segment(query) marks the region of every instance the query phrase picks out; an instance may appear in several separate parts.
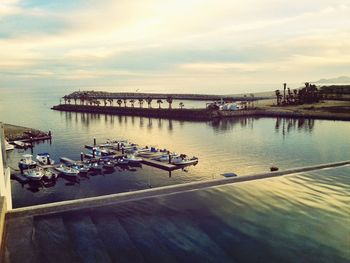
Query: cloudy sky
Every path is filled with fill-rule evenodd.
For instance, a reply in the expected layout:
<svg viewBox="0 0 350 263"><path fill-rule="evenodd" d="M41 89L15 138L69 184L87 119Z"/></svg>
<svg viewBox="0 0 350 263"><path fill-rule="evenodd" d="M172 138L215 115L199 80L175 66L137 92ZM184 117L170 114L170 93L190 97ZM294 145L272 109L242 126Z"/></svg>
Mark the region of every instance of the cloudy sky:
<svg viewBox="0 0 350 263"><path fill-rule="evenodd" d="M97 89L104 90L157 92L236 93L272 90L279 88L284 81L295 87L306 81L316 81L321 78L331 78L350 74L350 0L344 0L200 0L62 0L58 1L40 0L0 0L0 88L45 88Z"/></svg>

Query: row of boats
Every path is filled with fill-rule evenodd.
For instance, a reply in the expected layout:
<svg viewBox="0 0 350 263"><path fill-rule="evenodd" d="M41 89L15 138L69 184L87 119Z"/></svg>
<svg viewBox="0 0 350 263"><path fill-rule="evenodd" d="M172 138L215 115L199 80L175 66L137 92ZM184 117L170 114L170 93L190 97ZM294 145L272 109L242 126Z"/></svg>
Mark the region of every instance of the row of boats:
<svg viewBox="0 0 350 263"><path fill-rule="evenodd" d="M113 171L116 166L129 164L133 165L142 163L144 158L152 159L161 162L167 162L174 165L184 166L198 163L198 158L194 157L190 158L183 154L172 153L164 149L158 149L154 147L140 147L136 144L130 143L125 140L117 140L113 141L107 141L106 143L95 146L84 146L90 150L90 152L84 155L80 162L73 161L66 158L61 158L59 165L54 165L55 161L51 158L49 153L38 153L34 161L32 155L28 154L23 155L23 158L19 161L18 165L23 174L28 178L32 180L40 180L44 177L49 178L56 178L60 174L71 177L75 177L81 174L85 174L91 171L98 172L105 170ZM123 156L118 155L118 152L122 152Z"/></svg>

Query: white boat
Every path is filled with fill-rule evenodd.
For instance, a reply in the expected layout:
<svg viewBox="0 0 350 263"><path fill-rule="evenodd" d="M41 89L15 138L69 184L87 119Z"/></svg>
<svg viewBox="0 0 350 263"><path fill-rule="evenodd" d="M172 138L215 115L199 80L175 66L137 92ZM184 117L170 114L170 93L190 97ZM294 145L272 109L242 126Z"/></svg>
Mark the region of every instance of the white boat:
<svg viewBox="0 0 350 263"><path fill-rule="evenodd" d="M125 158L125 156L122 158L130 163L139 163L143 161L143 159L139 157L137 157L134 155L127 155Z"/></svg>
<svg viewBox="0 0 350 263"><path fill-rule="evenodd" d="M50 169L51 170L47 169L44 169L44 173L43 177L49 180L54 179L56 179L58 177L58 173L55 172Z"/></svg>
<svg viewBox="0 0 350 263"><path fill-rule="evenodd" d="M64 175L69 176L76 176L80 173L79 172L78 170L71 167L63 166L65 165L61 165L55 168L55 169Z"/></svg>
<svg viewBox="0 0 350 263"><path fill-rule="evenodd" d="M43 169L39 168L37 169L29 169L25 171L24 170L24 175L29 179L34 181L38 181L41 180L44 175L44 173Z"/></svg>
<svg viewBox="0 0 350 263"><path fill-rule="evenodd" d="M37 153L36 159L40 164L44 165L48 165L52 164L51 165L55 163L53 159L51 159L49 154L47 153L39 153L38 155Z"/></svg>
<svg viewBox="0 0 350 263"><path fill-rule="evenodd" d="M21 157L24 157L20 160L18 165L20 169L28 169L35 168L37 164L36 162L32 160L32 155L28 154L26 154Z"/></svg>
<svg viewBox="0 0 350 263"><path fill-rule="evenodd" d="M88 173L90 170L90 166L86 165L82 165L76 164L72 166L72 168L77 170L80 172L78 173L84 174Z"/></svg>
<svg viewBox="0 0 350 263"><path fill-rule="evenodd" d="M186 165L198 163L198 159L197 157L187 158L186 156L182 155L178 156L176 156L171 159L171 163L177 165Z"/></svg>
<svg viewBox="0 0 350 263"><path fill-rule="evenodd" d="M13 141L13 145L14 143L17 147L22 148L27 148L31 146L31 145L30 143L26 143L21 141L15 140L17 141Z"/></svg>
<svg viewBox="0 0 350 263"><path fill-rule="evenodd" d="M5 149L6 151L13 150L15 148L14 145L13 145L7 142L9 141L5 140Z"/></svg>
<svg viewBox="0 0 350 263"><path fill-rule="evenodd" d="M168 162L169 160L169 155L172 158L178 157L179 155L175 153L171 153L169 154L164 154L160 156L159 156L152 159L163 162Z"/></svg>
<svg viewBox="0 0 350 263"><path fill-rule="evenodd" d="M91 163L90 165L90 169L94 171L101 171L103 169L103 165L98 163Z"/></svg>

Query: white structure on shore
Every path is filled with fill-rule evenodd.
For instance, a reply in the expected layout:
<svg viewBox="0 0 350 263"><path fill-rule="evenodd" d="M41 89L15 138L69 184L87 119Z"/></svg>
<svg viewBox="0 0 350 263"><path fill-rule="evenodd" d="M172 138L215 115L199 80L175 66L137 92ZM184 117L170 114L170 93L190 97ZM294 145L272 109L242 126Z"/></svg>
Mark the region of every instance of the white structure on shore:
<svg viewBox="0 0 350 263"><path fill-rule="evenodd" d="M5 199L6 206L6 210L11 210L12 208L11 184L10 179L10 168L7 166L6 161L6 153L5 144L4 131L4 127L3 123L0 122L0 197L4 197Z"/></svg>

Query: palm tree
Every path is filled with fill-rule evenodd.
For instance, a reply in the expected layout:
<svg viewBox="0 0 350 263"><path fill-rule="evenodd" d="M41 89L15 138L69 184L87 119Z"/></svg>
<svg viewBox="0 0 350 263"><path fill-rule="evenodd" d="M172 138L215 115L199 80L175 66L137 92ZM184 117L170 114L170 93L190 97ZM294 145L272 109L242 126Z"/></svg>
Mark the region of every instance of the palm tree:
<svg viewBox="0 0 350 263"><path fill-rule="evenodd" d="M101 102L97 100L95 100L95 104L98 106L100 106Z"/></svg>
<svg viewBox="0 0 350 263"><path fill-rule="evenodd" d="M123 100L119 99L118 98L117 103L119 106L120 108L122 104L122 101Z"/></svg>
<svg viewBox="0 0 350 263"><path fill-rule="evenodd" d="M148 105L148 108L151 108L151 104L153 99L151 97L147 97L149 98L146 98L146 101Z"/></svg>
<svg viewBox="0 0 350 263"><path fill-rule="evenodd" d="M184 103L182 102L181 103L180 101L179 106L181 110L184 106Z"/></svg>
<svg viewBox="0 0 350 263"><path fill-rule="evenodd" d="M283 84L284 88L283 99L283 104L286 104L286 91L287 83L285 83Z"/></svg>
<svg viewBox="0 0 350 263"><path fill-rule="evenodd" d="M127 107L127 99L124 98L123 100L124 104L124 107Z"/></svg>
<svg viewBox="0 0 350 263"><path fill-rule="evenodd" d="M70 105L71 102L71 99L69 98L68 97L67 101Z"/></svg>
<svg viewBox="0 0 350 263"><path fill-rule="evenodd" d="M107 105L107 99L104 98L103 100L105 108Z"/></svg>
<svg viewBox="0 0 350 263"><path fill-rule="evenodd" d="M280 105L280 99L281 95L279 90L276 90L275 92L277 101L277 105Z"/></svg>
<svg viewBox="0 0 350 263"><path fill-rule="evenodd" d="M113 103L113 99L109 98L111 99L108 99L108 101L110 104L111 107Z"/></svg>
<svg viewBox="0 0 350 263"><path fill-rule="evenodd" d="M77 99L78 99L77 95L73 95L73 99L76 106L77 103Z"/></svg>
<svg viewBox="0 0 350 263"><path fill-rule="evenodd" d="M142 108L144 101L141 97L140 99L138 99L140 107L141 108Z"/></svg>
<svg viewBox="0 0 350 263"><path fill-rule="evenodd" d="M164 102L160 99L159 100L158 98L157 103L159 106L159 110L161 108L161 104Z"/></svg>
<svg viewBox="0 0 350 263"><path fill-rule="evenodd" d="M133 99L132 99L128 102L130 102L132 107L134 107L135 100Z"/></svg>
<svg viewBox="0 0 350 263"><path fill-rule="evenodd" d="M64 100L65 105L66 104L68 99L68 96L65 95L63 98Z"/></svg>
<svg viewBox="0 0 350 263"><path fill-rule="evenodd" d="M254 109L254 95L252 92L250 95L251 99L252 106Z"/></svg>
<svg viewBox="0 0 350 263"><path fill-rule="evenodd" d="M168 96L166 99L167 103L169 103L169 109L171 109L171 107L173 100L172 96Z"/></svg>

